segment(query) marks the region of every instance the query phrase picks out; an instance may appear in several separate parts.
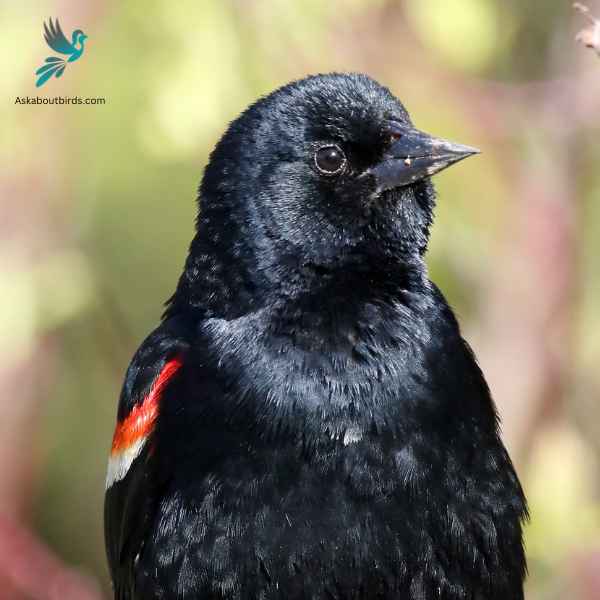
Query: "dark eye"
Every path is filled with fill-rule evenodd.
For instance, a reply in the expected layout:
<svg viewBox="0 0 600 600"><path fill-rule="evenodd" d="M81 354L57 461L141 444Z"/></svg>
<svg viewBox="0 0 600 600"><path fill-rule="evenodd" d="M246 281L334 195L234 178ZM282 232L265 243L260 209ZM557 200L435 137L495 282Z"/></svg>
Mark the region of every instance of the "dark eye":
<svg viewBox="0 0 600 600"><path fill-rule="evenodd" d="M332 175L341 173L345 167L347 161L344 153L341 148L335 145L321 146L316 152L314 158L317 169L323 174Z"/></svg>

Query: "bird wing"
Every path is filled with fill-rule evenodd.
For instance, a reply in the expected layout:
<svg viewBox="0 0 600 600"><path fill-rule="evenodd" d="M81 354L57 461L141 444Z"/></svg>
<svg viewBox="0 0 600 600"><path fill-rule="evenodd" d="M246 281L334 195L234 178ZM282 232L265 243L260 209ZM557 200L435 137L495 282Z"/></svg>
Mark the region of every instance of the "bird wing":
<svg viewBox="0 0 600 600"><path fill-rule="evenodd" d="M76 51L75 49L71 43L70 44L64 35L57 18L53 24L51 17L48 22L48 24L44 23L44 36L48 45L56 52L69 55Z"/></svg>
<svg viewBox="0 0 600 600"><path fill-rule="evenodd" d="M154 449L154 430L161 403L170 401L177 388L189 348L185 333L191 329L176 318L165 322L146 339L135 355L128 369L119 402L117 420L107 473L105 503L105 540L109 565L114 587L115 600L130 600L134 598L136 558L141 550L163 488L168 482L168 470L160 468Z"/></svg>

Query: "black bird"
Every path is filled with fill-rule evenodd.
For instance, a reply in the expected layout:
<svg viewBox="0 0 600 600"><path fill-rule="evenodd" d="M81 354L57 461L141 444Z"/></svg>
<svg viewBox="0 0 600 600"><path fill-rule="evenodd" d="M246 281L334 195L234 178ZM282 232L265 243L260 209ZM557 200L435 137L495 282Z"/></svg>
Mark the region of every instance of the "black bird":
<svg viewBox="0 0 600 600"><path fill-rule="evenodd" d="M199 599L266 600L282 599L522 600L525 566L521 525L526 516L525 497L498 431L498 419L486 382L447 302L428 276L424 259L434 207L434 192L429 176L477 151L416 130L402 104L385 88L365 75L317 75L285 86L250 106L228 129L212 153L200 187L197 228L182 275L161 322L135 353L123 385L108 471L105 510L106 546L117 600Z"/></svg>

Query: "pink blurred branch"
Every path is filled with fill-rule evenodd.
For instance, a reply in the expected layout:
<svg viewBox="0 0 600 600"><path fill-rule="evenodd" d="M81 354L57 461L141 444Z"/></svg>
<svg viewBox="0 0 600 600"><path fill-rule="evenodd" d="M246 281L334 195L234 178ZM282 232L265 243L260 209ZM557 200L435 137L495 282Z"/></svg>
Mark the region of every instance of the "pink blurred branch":
<svg viewBox="0 0 600 600"><path fill-rule="evenodd" d="M0 584L1 596L5 600L102 600L102 596L94 581L77 571L68 567L45 545L23 526L8 518L0 515Z"/></svg>

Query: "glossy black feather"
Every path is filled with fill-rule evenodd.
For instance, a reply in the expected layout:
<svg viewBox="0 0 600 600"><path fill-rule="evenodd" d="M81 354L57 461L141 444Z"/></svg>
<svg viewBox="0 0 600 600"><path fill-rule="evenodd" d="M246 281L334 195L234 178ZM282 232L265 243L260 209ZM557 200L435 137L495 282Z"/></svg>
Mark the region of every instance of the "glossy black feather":
<svg viewBox="0 0 600 600"><path fill-rule="evenodd" d="M423 260L435 201L429 180L376 195L365 169L379 160L387 143L382 124L389 118L409 123L407 112L389 91L365 76L328 75L296 82L259 101L234 122L214 151L201 186L198 227L183 274L159 332L179 322L174 344L185 344L184 366L166 393L152 441L152 457L141 456L126 478L107 493L107 541L117 599L293 599L521 600L525 561L520 533L526 503L512 464L499 438L497 418L487 385L442 294L428 279ZM157 332L135 357L126 380L120 411L124 416L145 384L137 384L138 373L154 373L171 344ZM315 146L336 142L348 155L349 170L335 180L322 178L311 163ZM130 496L141 509L128 510Z"/></svg>

